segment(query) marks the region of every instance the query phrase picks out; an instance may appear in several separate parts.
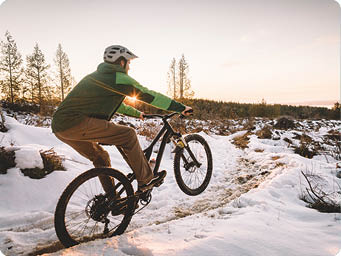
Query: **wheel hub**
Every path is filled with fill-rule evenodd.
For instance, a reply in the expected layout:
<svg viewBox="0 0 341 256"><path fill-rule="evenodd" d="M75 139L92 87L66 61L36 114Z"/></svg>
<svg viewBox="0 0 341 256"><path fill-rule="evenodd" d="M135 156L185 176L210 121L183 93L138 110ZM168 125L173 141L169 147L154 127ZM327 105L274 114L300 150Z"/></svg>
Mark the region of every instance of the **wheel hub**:
<svg viewBox="0 0 341 256"><path fill-rule="evenodd" d="M106 222L107 216L109 212L108 207L108 202L107 198L104 195L100 194L101 195L97 195L87 203L85 210L86 215L94 220L99 222L104 223Z"/></svg>

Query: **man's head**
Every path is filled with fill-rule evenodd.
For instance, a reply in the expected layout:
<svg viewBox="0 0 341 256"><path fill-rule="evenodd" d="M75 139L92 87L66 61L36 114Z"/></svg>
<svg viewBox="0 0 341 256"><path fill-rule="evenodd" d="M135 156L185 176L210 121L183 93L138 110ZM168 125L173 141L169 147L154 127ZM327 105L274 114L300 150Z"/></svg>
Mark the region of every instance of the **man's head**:
<svg viewBox="0 0 341 256"><path fill-rule="evenodd" d="M103 56L104 61L108 63L121 65L121 66L127 70L129 67L130 60L137 58L138 57L126 48L122 46L118 45L113 45L106 48L104 54L104 58Z"/></svg>

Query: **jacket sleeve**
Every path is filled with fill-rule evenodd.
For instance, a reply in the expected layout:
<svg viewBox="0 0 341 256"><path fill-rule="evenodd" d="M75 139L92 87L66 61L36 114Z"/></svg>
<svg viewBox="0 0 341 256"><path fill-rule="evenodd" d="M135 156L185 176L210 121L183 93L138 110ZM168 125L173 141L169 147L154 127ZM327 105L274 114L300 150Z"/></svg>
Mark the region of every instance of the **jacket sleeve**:
<svg viewBox="0 0 341 256"><path fill-rule="evenodd" d="M121 114L123 115L135 117L140 117L141 113L141 112L137 110L137 109L127 105L122 102L118 109L117 108L116 112Z"/></svg>
<svg viewBox="0 0 341 256"><path fill-rule="evenodd" d="M117 72L116 75L116 84L113 89L118 91L122 94L128 96L135 97L139 100L149 104L160 109L177 112L181 113L181 112L185 110L185 106L182 104L160 93L154 91L142 86L136 81L125 73Z"/></svg>
<svg viewBox="0 0 341 256"><path fill-rule="evenodd" d="M141 113L141 112L134 108L125 104L124 105L123 101L117 110L117 114L118 113L129 116L134 117L140 117Z"/></svg>

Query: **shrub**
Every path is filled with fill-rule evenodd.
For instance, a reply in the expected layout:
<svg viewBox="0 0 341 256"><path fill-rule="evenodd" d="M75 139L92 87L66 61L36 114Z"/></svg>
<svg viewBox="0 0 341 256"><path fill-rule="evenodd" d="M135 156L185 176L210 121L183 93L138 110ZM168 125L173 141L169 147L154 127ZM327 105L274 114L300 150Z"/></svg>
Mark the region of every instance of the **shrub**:
<svg viewBox="0 0 341 256"><path fill-rule="evenodd" d="M307 207L318 210L319 212L332 213L341 213L341 204L337 200L341 191L341 187L337 183L339 191L330 192L326 192L327 189L325 180L321 177L315 174L309 173L304 173L302 170L301 172L308 184L308 187L305 188L305 190L300 197L300 199L307 203Z"/></svg>
<svg viewBox="0 0 341 256"><path fill-rule="evenodd" d="M274 126L274 128L279 129L285 129L283 130L293 129L295 128L295 124L294 121L286 117L283 117L279 118Z"/></svg>

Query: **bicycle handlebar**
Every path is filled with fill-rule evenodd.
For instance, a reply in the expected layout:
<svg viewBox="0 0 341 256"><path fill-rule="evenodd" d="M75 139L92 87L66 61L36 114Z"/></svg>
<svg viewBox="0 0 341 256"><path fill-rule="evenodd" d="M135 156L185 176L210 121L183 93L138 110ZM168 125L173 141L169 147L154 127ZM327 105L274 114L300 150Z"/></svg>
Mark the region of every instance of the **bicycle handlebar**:
<svg viewBox="0 0 341 256"><path fill-rule="evenodd" d="M167 115L155 114L143 114L143 118L148 119L154 119L159 118L165 120L169 119L174 116L176 115L180 115L181 118L186 117L180 113L175 112ZM187 111L185 112L187 113L193 113L193 110L191 109Z"/></svg>

